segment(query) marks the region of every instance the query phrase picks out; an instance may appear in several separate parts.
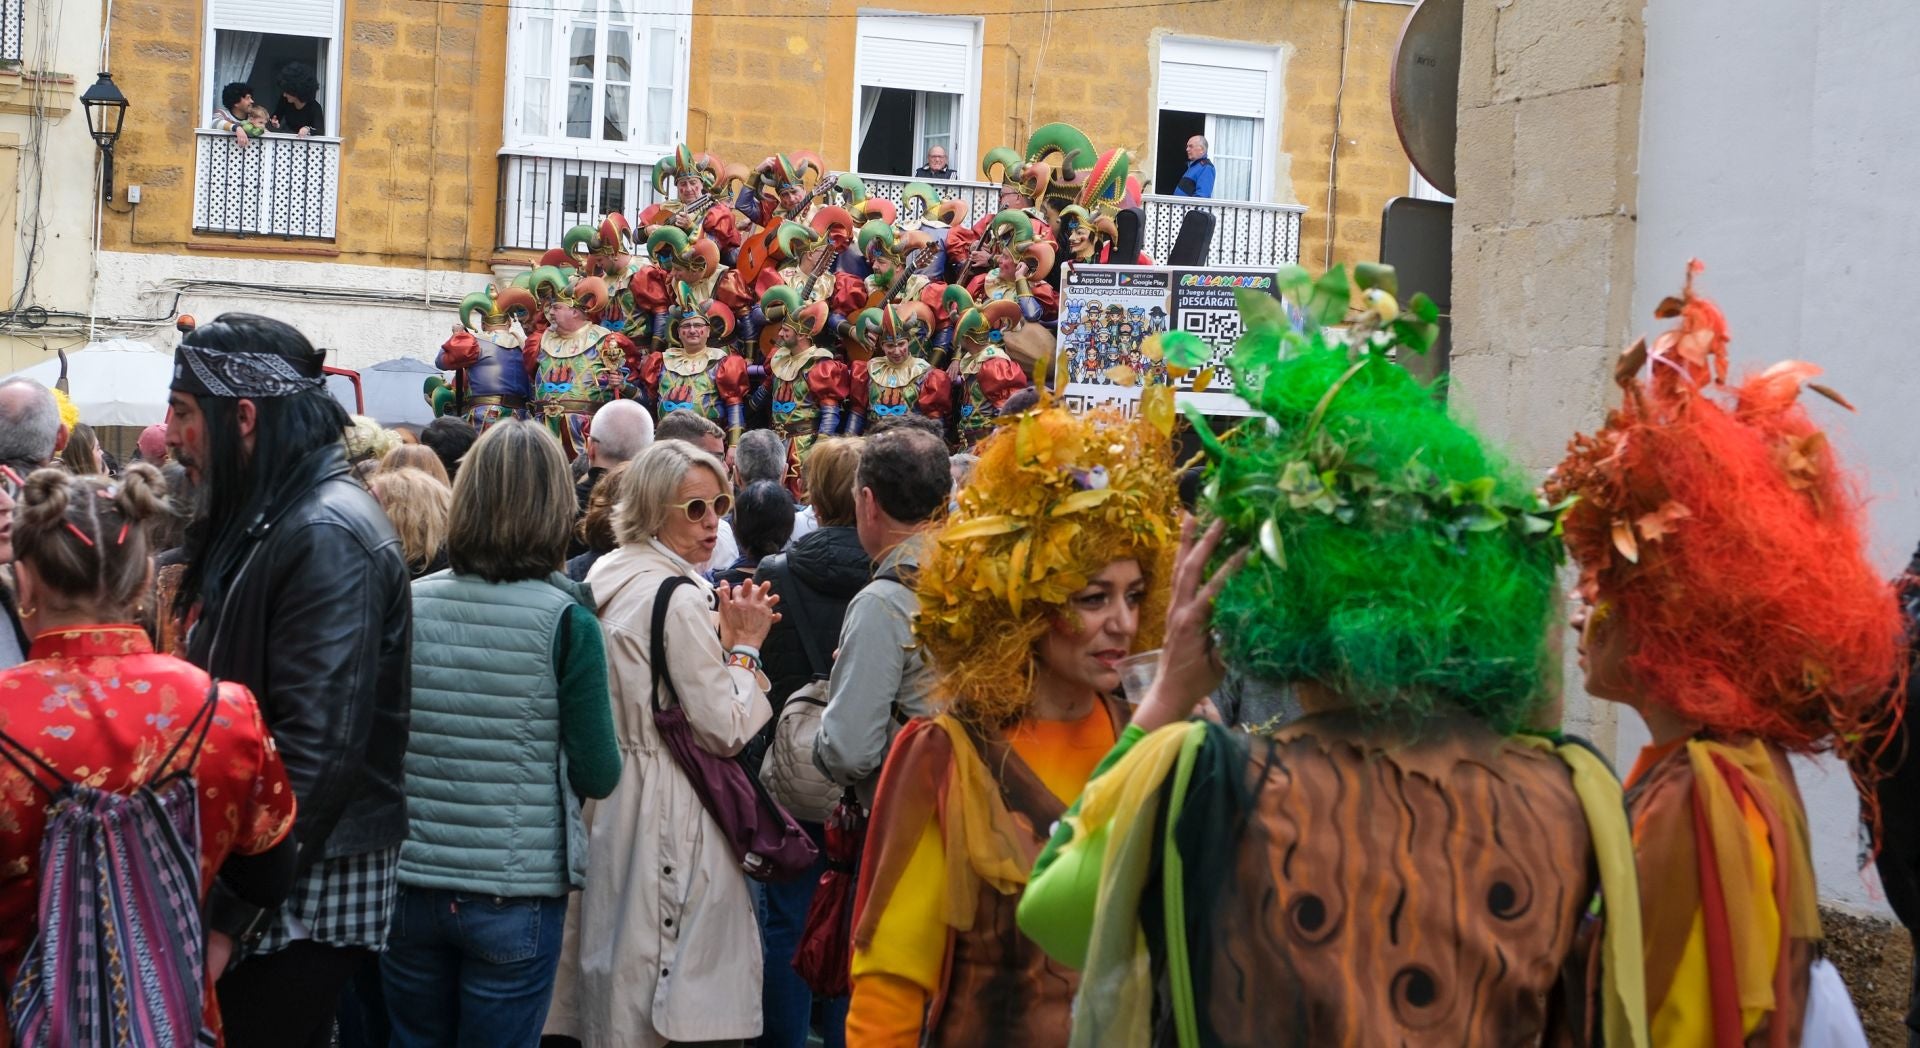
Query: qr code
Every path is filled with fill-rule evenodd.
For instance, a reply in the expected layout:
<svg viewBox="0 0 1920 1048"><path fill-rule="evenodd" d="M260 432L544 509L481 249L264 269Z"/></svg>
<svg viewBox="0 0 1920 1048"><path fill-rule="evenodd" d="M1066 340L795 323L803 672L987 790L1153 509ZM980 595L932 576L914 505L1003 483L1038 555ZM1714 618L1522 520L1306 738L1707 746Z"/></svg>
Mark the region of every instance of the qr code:
<svg viewBox="0 0 1920 1048"><path fill-rule="evenodd" d="M1193 333L1218 350L1230 349L1242 332L1242 321L1239 313L1233 310L1213 311L1189 311L1180 318L1179 329Z"/></svg>

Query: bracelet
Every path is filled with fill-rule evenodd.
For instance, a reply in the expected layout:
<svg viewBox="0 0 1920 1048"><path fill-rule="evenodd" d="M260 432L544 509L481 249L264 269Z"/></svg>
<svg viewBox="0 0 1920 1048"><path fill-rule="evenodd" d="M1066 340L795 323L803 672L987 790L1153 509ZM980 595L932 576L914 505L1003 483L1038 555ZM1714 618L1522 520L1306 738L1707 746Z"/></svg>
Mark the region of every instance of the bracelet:
<svg viewBox="0 0 1920 1048"><path fill-rule="evenodd" d="M726 664L730 667L736 667L746 670L751 673L759 673L760 663L757 655L748 654L744 652L734 652L727 655Z"/></svg>
<svg viewBox="0 0 1920 1048"><path fill-rule="evenodd" d="M735 644L728 649L730 654L739 654L747 656L756 662L761 662L761 653L758 647L746 644Z"/></svg>

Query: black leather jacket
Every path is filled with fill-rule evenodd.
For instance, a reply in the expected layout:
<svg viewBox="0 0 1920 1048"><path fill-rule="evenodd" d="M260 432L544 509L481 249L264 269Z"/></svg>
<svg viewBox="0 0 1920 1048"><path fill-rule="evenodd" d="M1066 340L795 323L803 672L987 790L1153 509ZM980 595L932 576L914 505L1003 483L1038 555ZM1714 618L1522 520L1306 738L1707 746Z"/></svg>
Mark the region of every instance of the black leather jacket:
<svg viewBox="0 0 1920 1048"><path fill-rule="evenodd" d="M241 682L253 690L278 747L300 806L295 827L303 870L320 860L392 847L405 839L407 827L402 768L408 733L411 614L409 575L398 539L375 499L350 476L341 444L312 451L290 468L280 490L249 532L237 569L219 608L203 608L187 642L188 658L220 679Z"/></svg>

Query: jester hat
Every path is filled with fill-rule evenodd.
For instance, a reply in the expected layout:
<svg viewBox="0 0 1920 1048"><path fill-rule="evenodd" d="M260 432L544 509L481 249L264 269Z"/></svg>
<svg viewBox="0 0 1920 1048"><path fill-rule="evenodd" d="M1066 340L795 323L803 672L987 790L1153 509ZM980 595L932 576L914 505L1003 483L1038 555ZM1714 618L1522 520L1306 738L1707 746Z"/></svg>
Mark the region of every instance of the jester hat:
<svg viewBox="0 0 1920 1048"><path fill-rule="evenodd" d="M689 319L696 318L706 321L710 329L708 346L719 346L732 336L735 323L733 313L722 304L712 299L700 300L690 285L680 281L675 288L675 301L668 311L669 335L675 345L681 345L680 328Z"/></svg>
<svg viewBox="0 0 1920 1048"><path fill-rule="evenodd" d="M881 343L908 339L916 356L923 349L934 327L934 319L931 309L918 300L869 308L859 313L854 322L856 337L870 348L875 356L881 355Z"/></svg>
<svg viewBox="0 0 1920 1048"><path fill-rule="evenodd" d="M806 187L806 175L810 171L816 181L824 175L824 165L816 155L807 151L797 151L792 153L777 153L762 164L754 173L757 189L763 194L770 195L786 189Z"/></svg>
<svg viewBox="0 0 1920 1048"><path fill-rule="evenodd" d="M568 230L562 240L563 249L571 260L582 256L597 257L602 260L609 260L618 255L634 253L634 244L630 224L623 213L613 212L606 215L598 228L582 224Z"/></svg>
<svg viewBox="0 0 1920 1048"><path fill-rule="evenodd" d="M1063 123L1051 123L1037 128L1029 138L1024 154L1010 147L1003 146L992 149L982 158L981 171L983 176L993 180L995 167L1000 170L999 182L1037 202L1048 196L1050 187L1058 183L1065 200L1070 200L1078 188L1081 168L1093 160L1095 152L1091 141L1078 129ZM1056 156L1061 160L1057 170L1049 161Z"/></svg>
<svg viewBox="0 0 1920 1048"><path fill-rule="evenodd" d="M528 289L510 285L502 289L490 284L486 289L469 294L460 303L458 312L462 325L471 331L481 331L485 326L501 327L517 319L524 324L539 307L535 297Z"/></svg>
<svg viewBox="0 0 1920 1048"><path fill-rule="evenodd" d="M1661 302L1655 316L1677 320L1673 330L1628 348L1614 374L1625 395L1598 434L1576 436L1548 484L1552 495L1577 498L1566 519L1566 545L1580 567L1580 593L1593 607L1589 638L1602 629L1622 630L1627 669L1648 699L1717 734L1751 733L1799 753L1833 746L1851 757L1886 711L1883 698L1899 667L1901 624L1894 592L1868 558L1861 484L1842 468L1830 443L1799 399L1803 388L1847 404L1815 379L1819 367L1790 360L1728 385L1727 324L1716 306L1693 290L1698 261L1690 263L1682 293Z"/></svg>
<svg viewBox="0 0 1920 1048"><path fill-rule="evenodd" d="M682 176L690 176L698 178L704 190L711 190L720 178L725 165L718 159L707 153L695 154L683 143L675 146L674 151L657 162L654 168L652 179L655 192L663 197L669 195L668 186Z"/></svg>
<svg viewBox="0 0 1920 1048"><path fill-rule="evenodd" d="M1179 508L1171 443L1143 419L1106 408L1083 415L1054 405L1017 416L978 447L979 460L954 509L932 536L918 576L915 634L939 668L938 695L957 718L979 727L998 730L1025 715L1035 674L1035 646L1057 623L1073 620L1070 598L1110 564L1133 559L1147 577L1149 598L1140 612L1136 650L1155 648L1164 619Z"/></svg>
<svg viewBox="0 0 1920 1048"><path fill-rule="evenodd" d="M1253 547L1256 555L1230 580L1216 603L1215 623L1229 663L1248 675L1276 683L1318 681L1370 719L1420 722L1437 708L1459 708L1507 734L1531 725L1547 693L1542 645L1554 611L1560 508L1544 505L1527 477L1460 420L1391 354L1424 352L1437 335L1437 309L1422 295L1400 309L1390 268L1368 265L1356 270L1368 308L1349 317L1352 286L1338 266L1316 282L1298 267L1285 267L1275 279L1305 319L1304 330L1292 327L1281 304L1260 291L1238 293L1244 332L1230 358L1236 391L1259 414L1219 439L1196 417L1196 430L1209 456L1202 515L1225 521L1231 544ZM1170 367L1200 367L1210 353L1191 335L1168 335L1160 342ZM1329 339L1326 328L1347 322L1344 340Z"/></svg>
<svg viewBox="0 0 1920 1048"><path fill-rule="evenodd" d="M1051 271L1055 260L1054 245L1037 237L1031 217L1020 209L1007 209L998 213L989 225L985 239L987 246L995 250L1004 247L1028 261L1035 279L1042 278Z"/></svg>
<svg viewBox="0 0 1920 1048"><path fill-rule="evenodd" d="M861 255L876 268L892 269L907 263L908 258L937 248L936 242L927 234L917 231L899 231L888 221L876 218L864 223L858 231L856 243Z"/></svg>
<svg viewBox="0 0 1920 1048"><path fill-rule="evenodd" d="M1009 299L1000 299L977 304L966 289L956 284L947 286L942 298L943 309L955 315L954 335L956 346L977 347L990 342L995 333L1004 331L1021 322L1023 318L1017 302Z"/></svg>
<svg viewBox="0 0 1920 1048"><path fill-rule="evenodd" d="M578 274L555 267L539 267L532 272L531 291L543 309L549 309L556 305L572 306L591 316L598 316L608 304L609 294L607 285L602 277Z"/></svg>
<svg viewBox="0 0 1920 1048"><path fill-rule="evenodd" d="M720 264L719 248L711 239L703 237L690 237L687 232L671 225L661 225L650 230L646 241L647 253L660 267L687 272L702 280L713 274Z"/></svg>
<svg viewBox="0 0 1920 1048"><path fill-rule="evenodd" d="M775 350L775 340L783 327L799 336L803 346L822 332L829 318L829 308L826 300L817 300L802 307L798 289L788 285L775 285L763 294L760 303L763 313L776 323L770 323L763 328L758 341L764 354L770 357Z"/></svg>

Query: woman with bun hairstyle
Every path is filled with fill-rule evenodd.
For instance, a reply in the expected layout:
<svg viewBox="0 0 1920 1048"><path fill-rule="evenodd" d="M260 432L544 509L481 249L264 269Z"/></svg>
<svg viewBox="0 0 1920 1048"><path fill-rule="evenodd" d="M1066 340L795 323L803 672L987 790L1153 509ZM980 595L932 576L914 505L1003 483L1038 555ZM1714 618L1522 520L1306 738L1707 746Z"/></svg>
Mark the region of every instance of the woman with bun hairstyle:
<svg viewBox="0 0 1920 1048"><path fill-rule="evenodd" d="M1623 399L1597 434L1577 436L1549 482L1549 494L1575 500L1566 518L1565 544L1578 564L1582 661L1590 694L1635 708L1653 737L1625 780L1635 848L1643 892L1647 999L1655 1044L1676 1046L1799 1044L1813 991L1830 1004L1846 994L1830 964L1816 960L1822 938L1807 819L1788 756L1832 750L1868 775L1889 715L1886 693L1904 651L1896 594L1867 557L1860 483L1844 470L1799 395L1809 389L1836 401L1811 364L1788 360L1729 385L1726 322L1715 304L1693 292L1694 261L1681 294L1662 301L1655 315L1679 320L1673 330L1629 348L1615 371Z"/></svg>
<svg viewBox="0 0 1920 1048"><path fill-rule="evenodd" d="M22 620L32 641L28 661L0 673L0 865L0 976L11 986L36 928L42 836L46 830L48 794L62 780L124 795L183 770L192 777L198 793L198 871L207 941L204 970L191 970L191 952L141 958L157 972L205 984L203 1022L217 1033L221 1029L212 985L255 912L276 908L291 887L295 866L295 800L284 768L251 694L242 686L223 682L208 711L210 678L194 664L154 651L137 618L136 602L151 592L147 525L168 513L165 487L153 466L135 463L119 481L50 468L34 472L19 491L12 532Z"/></svg>

